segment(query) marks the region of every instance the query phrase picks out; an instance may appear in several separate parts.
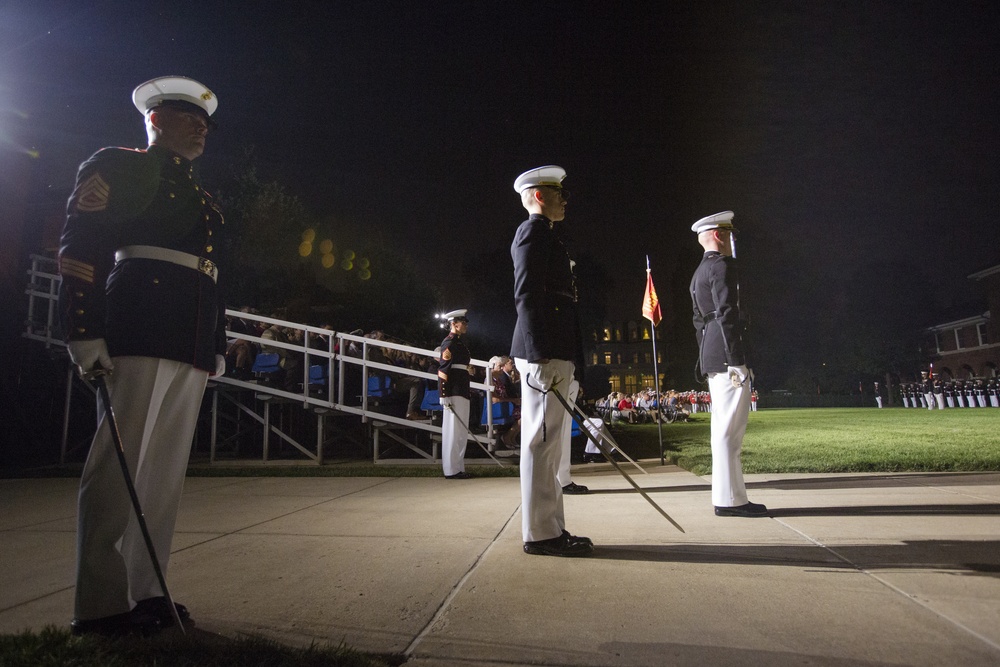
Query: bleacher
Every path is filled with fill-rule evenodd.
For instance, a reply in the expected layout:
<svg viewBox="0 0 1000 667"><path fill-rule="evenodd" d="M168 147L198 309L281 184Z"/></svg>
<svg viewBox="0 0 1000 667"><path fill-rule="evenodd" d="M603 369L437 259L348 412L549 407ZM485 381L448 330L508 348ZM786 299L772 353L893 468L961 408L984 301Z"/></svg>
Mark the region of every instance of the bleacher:
<svg viewBox="0 0 1000 667"><path fill-rule="evenodd" d="M365 443L375 463L440 464L441 420L415 421L393 409L392 377L405 375L419 378L427 383L422 408L429 415L440 414L441 406L437 399L436 375L371 360L373 348L402 351L433 358L435 351L231 310L225 312L227 316L304 331L302 343L289 343L227 330L227 340L244 339L262 350L255 357L251 379L226 376L211 378L206 392L210 413L209 463L219 462L224 454L234 456L231 445L248 428L256 429L263 463L274 459L272 436L278 438L277 447L322 465L329 454L327 430L333 420L352 420L365 426ZM32 254L26 291L29 301L27 321L22 336L51 348L65 348L56 318L59 278L54 259ZM305 445L287 424L315 418L315 443ZM275 349L285 349L302 358L300 377L289 377ZM79 390L79 382L69 381L66 390L66 415L73 400L93 400L91 392ZM479 438L494 438L496 427L506 418L501 415L495 419L493 410L485 410L482 423L487 432ZM492 404L492 384L473 383L471 388L484 392L484 405ZM236 432L236 436L220 435L220 425ZM65 427L60 458L66 463ZM487 369L488 361L473 359L471 363ZM404 451L405 457L394 457L397 451ZM67 354L67 372L72 375ZM241 454L237 443L235 457Z"/></svg>

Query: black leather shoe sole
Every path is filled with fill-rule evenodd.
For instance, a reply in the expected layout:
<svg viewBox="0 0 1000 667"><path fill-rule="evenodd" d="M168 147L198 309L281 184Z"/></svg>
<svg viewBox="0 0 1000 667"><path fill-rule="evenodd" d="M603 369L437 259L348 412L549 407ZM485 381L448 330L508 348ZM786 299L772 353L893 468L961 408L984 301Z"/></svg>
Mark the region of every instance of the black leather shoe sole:
<svg viewBox="0 0 1000 667"><path fill-rule="evenodd" d="M158 618L147 614L137 614L133 611L101 618L85 620L73 619L70 624L71 634L75 636L92 635L98 635L108 637L120 637L128 635L136 635L147 636L155 634L163 627Z"/></svg>
<svg viewBox="0 0 1000 667"><path fill-rule="evenodd" d="M768 516L768 511L765 505L749 502L743 505L734 507L714 507L716 516L725 517L733 517L756 518Z"/></svg>
<svg viewBox="0 0 1000 667"><path fill-rule="evenodd" d="M589 489L588 487L571 482L571 483L562 487L563 494L574 495L580 495L589 493Z"/></svg>
<svg viewBox="0 0 1000 667"><path fill-rule="evenodd" d="M541 555L565 557L577 557L590 555L593 551L594 547L589 538L578 538L564 531L559 537L546 540L524 543L524 552L531 555Z"/></svg>
<svg viewBox="0 0 1000 667"><path fill-rule="evenodd" d="M445 478L448 479L469 479L474 478L472 474L465 472L461 472L451 475L446 475Z"/></svg>
<svg viewBox="0 0 1000 667"><path fill-rule="evenodd" d="M165 596L150 598L138 602L131 612L135 616L148 615L157 618L163 627L168 627L174 625L174 617L169 608L169 604ZM182 623L186 623L190 618L190 614L186 606L175 602L175 607Z"/></svg>

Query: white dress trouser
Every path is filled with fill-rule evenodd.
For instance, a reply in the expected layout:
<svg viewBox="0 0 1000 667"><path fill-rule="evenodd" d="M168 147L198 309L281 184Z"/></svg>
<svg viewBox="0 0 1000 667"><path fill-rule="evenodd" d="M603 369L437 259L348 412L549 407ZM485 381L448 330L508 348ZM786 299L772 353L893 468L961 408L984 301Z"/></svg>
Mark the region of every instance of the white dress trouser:
<svg viewBox="0 0 1000 667"><path fill-rule="evenodd" d="M515 364L522 378L521 415L522 428L521 444L520 478L522 501L522 531L524 541L538 541L558 537L565 528L562 490L557 476L563 453L564 439L568 440L570 431L563 424L572 420L557 399L541 392L537 389L546 385L543 376L553 380L552 390L568 393L574 374L574 365L572 361L553 359L543 366L516 357Z"/></svg>
<svg viewBox="0 0 1000 667"><path fill-rule="evenodd" d="M728 373L712 373L707 376L712 403L711 420L712 481L712 495L713 505L719 507L733 507L742 505L748 502L742 470L741 455L743 439L747 425L751 390L748 383L734 388Z"/></svg>
<svg viewBox="0 0 1000 667"><path fill-rule="evenodd" d="M444 408L442 419L442 462L444 475L448 476L460 473L465 471L465 456L468 439L468 428L470 408L470 399L456 396L450 397L451 408Z"/></svg>
<svg viewBox="0 0 1000 667"><path fill-rule="evenodd" d="M129 469L162 572L166 573L185 474L208 374L186 363L146 357L114 357L114 372L107 377L107 386ZM133 602L163 595L158 582L131 503L102 403L98 400L98 427L81 478L78 514L78 548L75 616L86 621L129 611Z"/></svg>
<svg viewBox="0 0 1000 667"><path fill-rule="evenodd" d="M584 427L593 435L595 440L604 443L609 452L614 450L614 446L611 443L610 435L602 418L598 417L592 417L585 420ZM584 453L591 454L602 454L601 450L587 437Z"/></svg>
<svg viewBox="0 0 1000 667"><path fill-rule="evenodd" d="M571 463L572 418L568 418L564 421L563 428L563 433L560 439L563 448L558 471L557 476L558 481L561 487L565 486L573 482L570 471ZM571 406L574 404L579 393L580 387L579 382L574 379L570 384L567 400ZM556 402L556 407L561 410L565 409Z"/></svg>

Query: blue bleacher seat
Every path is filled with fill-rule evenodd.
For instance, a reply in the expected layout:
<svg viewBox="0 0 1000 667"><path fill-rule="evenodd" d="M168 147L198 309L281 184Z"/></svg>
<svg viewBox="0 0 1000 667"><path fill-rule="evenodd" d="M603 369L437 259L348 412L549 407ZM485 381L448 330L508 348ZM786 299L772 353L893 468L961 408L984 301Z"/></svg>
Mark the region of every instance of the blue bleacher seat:
<svg viewBox="0 0 1000 667"><path fill-rule="evenodd" d="M309 366L309 384L312 386L326 386L328 382L328 366L325 364L319 364Z"/></svg>
<svg viewBox="0 0 1000 667"><path fill-rule="evenodd" d="M367 395L371 398L386 398L390 396L391 392L391 379L387 376L369 376L368 381L368 388Z"/></svg>
<svg viewBox="0 0 1000 667"><path fill-rule="evenodd" d="M436 389L426 389L421 404L421 410L426 412L439 411L444 410L440 403L440 392Z"/></svg>
<svg viewBox="0 0 1000 667"><path fill-rule="evenodd" d="M488 405L492 405L492 419L494 425L506 425L514 422L513 414L514 408L514 404L509 402L504 402L488 404L484 403L481 420L482 425L487 424L488 412Z"/></svg>
<svg viewBox="0 0 1000 667"><path fill-rule="evenodd" d="M258 353L255 359L252 369L253 373L273 373L281 370L280 363L280 356L276 353Z"/></svg>

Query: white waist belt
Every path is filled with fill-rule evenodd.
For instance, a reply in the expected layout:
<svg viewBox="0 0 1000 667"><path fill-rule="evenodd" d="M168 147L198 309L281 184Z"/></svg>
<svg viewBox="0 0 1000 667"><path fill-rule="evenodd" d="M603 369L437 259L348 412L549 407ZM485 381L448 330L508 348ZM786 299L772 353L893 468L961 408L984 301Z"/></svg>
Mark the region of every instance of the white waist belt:
<svg viewBox="0 0 1000 667"><path fill-rule="evenodd" d="M457 364L452 364L449 369L468 371L468 367L467 365Z"/></svg>
<svg viewBox="0 0 1000 667"><path fill-rule="evenodd" d="M153 246L133 245L118 249L115 253L115 261L119 262L129 259L147 259L168 262L204 273L216 283L218 272L216 265L210 260L190 254L170 249Z"/></svg>

